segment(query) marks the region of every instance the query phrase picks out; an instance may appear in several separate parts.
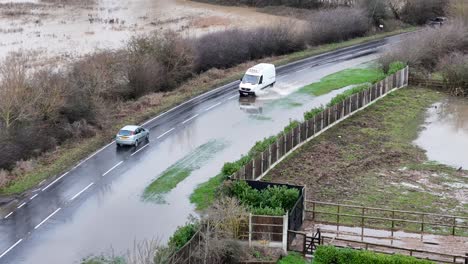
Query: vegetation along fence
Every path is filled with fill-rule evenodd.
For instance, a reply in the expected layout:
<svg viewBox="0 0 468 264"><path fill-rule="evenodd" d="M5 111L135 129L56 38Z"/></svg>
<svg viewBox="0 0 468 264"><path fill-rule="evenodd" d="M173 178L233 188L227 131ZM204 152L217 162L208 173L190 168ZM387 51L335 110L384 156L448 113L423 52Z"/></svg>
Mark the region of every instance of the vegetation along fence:
<svg viewBox="0 0 468 264"><path fill-rule="evenodd" d="M312 118L303 122L290 132L280 136L277 141L270 145L268 149L256 156L238 171L231 176L232 179L247 180L259 180L272 168L286 156L301 145L311 139L319 135L320 133L359 110L362 109L374 101L382 97L394 89L408 86L409 68L405 68L377 83L368 89L356 94L352 95L342 102L327 108Z"/></svg>
<svg viewBox="0 0 468 264"><path fill-rule="evenodd" d="M365 228L376 228L389 230L392 238L395 231L403 231L416 232L422 234L427 233L434 234L449 235L468 236L468 217L427 213L368 207L313 201L306 200L305 204L306 206L305 214L307 219L315 222L328 223L339 226L356 226L361 227L361 237L365 236Z"/></svg>
<svg viewBox="0 0 468 264"><path fill-rule="evenodd" d="M194 235L186 244L169 257L167 263L176 264L197 263L199 259L194 256L194 252L200 252L200 248L202 245L203 238L201 229L194 234Z"/></svg>
<svg viewBox="0 0 468 264"><path fill-rule="evenodd" d="M320 244L324 245L328 244L333 245L336 247L340 247L369 250L374 252L386 254L396 254L407 255L422 259L425 259L439 263L459 263L468 264L468 254L464 255L448 254L423 250L407 248L400 247L389 245L384 245L375 243L360 241L346 239L342 238L322 236L321 238L322 240Z"/></svg>

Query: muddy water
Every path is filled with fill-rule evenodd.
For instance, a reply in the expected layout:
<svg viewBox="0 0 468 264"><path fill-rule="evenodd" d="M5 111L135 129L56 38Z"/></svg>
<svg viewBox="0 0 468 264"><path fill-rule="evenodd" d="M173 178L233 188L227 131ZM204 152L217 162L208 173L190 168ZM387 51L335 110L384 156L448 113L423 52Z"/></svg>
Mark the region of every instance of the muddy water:
<svg viewBox="0 0 468 264"><path fill-rule="evenodd" d="M426 151L429 160L434 161L457 168L462 167L468 170L468 99L456 98L451 97L444 100L433 105L427 110L425 123L415 143L417 145Z"/></svg>
<svg viewBox="0 0 468 264"><path fill-rule="evenodd" d="M99 49L113 49L123 47L126 41L133 36L163 29L171 29L186 35L197 35L214 30L223 29L227 27L247 27L270 24L282 18L256 12L252 9L242 8L221 7L178 0L103 0L87 1L76 0L74 5L65 5L35 0L0 0L0 59L10 52L17 51L31 51L39 63L61 62L73 59Z"/></svg>

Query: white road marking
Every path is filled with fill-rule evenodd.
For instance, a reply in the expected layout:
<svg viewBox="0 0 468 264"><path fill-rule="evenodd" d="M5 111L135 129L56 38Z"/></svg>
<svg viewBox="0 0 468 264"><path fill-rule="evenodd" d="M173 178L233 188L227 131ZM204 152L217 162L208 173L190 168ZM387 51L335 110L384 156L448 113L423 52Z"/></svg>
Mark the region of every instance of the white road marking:
<svg viewBox="0 0 468 264"><path fill-rule="evenodd" d="M42 191L48 190L47 189L58 181L69 173L70 172L67 172L65 173L61 176L52 182L44 188L43 187Z"/></svg>
<svg viewBox="0 0 468 264"><path fill-rule="evenodd" d="M117 167L123 163L123 161L121 161L115 165L107 171L101 176L103 176L107 175L109 173Z"/></svg>
<svg viewBox="0 0 468 264"><path fill-rule="evenodd" d="M22 204L17 207L17 209L19 209L23 207L25 204L26 206L26 202L23 202Z"/></svg>
<svg viewBox="0 0 468 264"><path fill-rule="evenodd" d="M157 137L157 139L159 139L169 133L175 129L176 128L172 128L169 130Z"/></svg>
<svg viewBox="0 0 468 264"><path fill-rule="evenodd" d="M132 153L131 156L135 155L136 154L148 146L150 144L147 144L145 145L138 150Z"/></svg>
<svg viewBox="0 0 468 264"><path fill-rule="evenodd" d="M13 214L13 211L11 212L4 217L4 219L6 219Z"/></svg>
<svg viewBox="0 0 468 264"><path fill-rule="evenodd" d="M38 196L38 194L33 195L30 199L31 200L35 199L34 198Z"/></svg>
<svg viewBox="0 0 468 264"><path fill-rule="evenodd" d="M195 115L189 118L182 122L182 124L184 124L190 121L198 116L199 116L199 114L195 114Z"/></svg>
<svg viewBox="0 0 468 264"><path fill-rule="evenodd" d="M45 180L43 180L38 184L41 185L47 180L43 179Z"/></svg>
<svg viewBox="0 0 468 264"><path fill-rule="evenodd" d="M221 102L218 103L209 107L204 110L204 111L208 111L221 104Z"/></svg>
<svg viewBox="0 0 468 264"><path fill-rule="evenodd" d="M0 255L0 259L1 258L4 256L15 247L21 242L22 242L23 239L19 239L19 240L4 252Z"/></svg>
<svg viewBox="0 0 468 264"><path fill-rule="evenodd" d="M51 214L40 223L36 226L35 227L34 229L37 229L49 219L54 215L60 210L62 209L60 208L57 209Z"/></svg>
<svg viewBox="0 0 468 264"><path fill-rule="evenodd" d="M71 201L72 201L76 198L81 194L84 192L94 184L94 182L91 183L79 192L73 196L70 200Z"/></svg>
<svg viewBox="0 0 468 264"><path fill-rule="evenodd" d="M236 95L229 97L228 100L232 99L239 96L239 95L236 94Z"/></svg>

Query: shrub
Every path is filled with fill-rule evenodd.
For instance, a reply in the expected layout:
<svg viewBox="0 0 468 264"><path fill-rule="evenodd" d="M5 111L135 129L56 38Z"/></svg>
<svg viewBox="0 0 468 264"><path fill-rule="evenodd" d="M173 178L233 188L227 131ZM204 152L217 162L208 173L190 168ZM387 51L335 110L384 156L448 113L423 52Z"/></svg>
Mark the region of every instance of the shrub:
<svg viewBox="0 0 468 264"><path fill-rule="evenodd" d="M187 224L183 226L179 226L172 236L169 239L168 245L172 248L176 250L177 250L184 246L194 235L197 232L198 228L198 224L194 223L187 223Z"/></svg>
<svg viewBox="0 0 468 264"><path fill-rule="evenodd" d="M407 66L406 63L400 61L396 61L391 63L390 63L388 71L387 70L387 75L392 75L399 71L403 69Z"/></svg>
<svg viewBox="0 0 468 264"><path fill-rule="evenodd" d="M308 19L309 27L305 34L305 38L310 45L317 45L347 40L351 38L362 36L366 34L370 28L368 20L363 9L355 8L348 8L343 7L329 10L323 10L312 13Z"/></svg>
<svg viewBox="0 0 468 264"><path fill-rule="evenodd" d="M321 113L324 109L324 107L322 106L318 107L316 107L304 113L304 119L307 120L308 120L316 116L316 115Z"/></svg>
<svg viewBox="0 0 468 264"><path fill-rule="evenodd" d="M454 51L460 51L465 50L468 46L467 28L460 25L453 24L451 25L447 25L442 28L424 30L406 37L400 42L385 52L385 53L380 59L380 61L386 71L388 71L391 63L397 61L405 63L419 70L426 71L432 71L435 67L440 58Z"/></svg>
<svg viewBox="0 0 468 264"><path fill-rule="evenodd" d="M267 56L280 55L304 49L304 43L299 39L297 34L289 29L294 28L292 25L278 25L269 27L260 27L248 30L234 29L207 34L199 38L193 40L193 44L195 52L195 67L197 72L201 72L213 68L228 68L250 60L263 58Z"/></svg>
<svg viewBox="0 0 468 264"><path fill-rule="evenodd" d="M447 8L450 1L442 0L408 0L403 8L401 18L407 23L418 25L426 24L427 20L439 16L444 16Z"/></svg>
<svg viewBox="0 0 468 264"><path fill-rule="evenodd" d="M468 94L468 88L466 88L468 85L468 56L458 52L446 56L442 58L437 67L442 74L444 81L454 86L456 90L450 91L457 94L462 93L466 95ZM459 90L465 88L461 91Z"/></svg>
<svg viewBox="0 0 468 264"><path fill-rule="evenodd" d="M289 252L287 256L278 261L278 264L305 264L310 263L309 261L305 260L303 256L300 254L296 252Z"/></svg>
<svg viewBox="0 0 468 264"><path fill-rule="evenodd" d="M368 263L391 264L395 263L404 264L427 264L434 263L426 260L420 260L413 257L408 256L394 255L387 255L364 250L356 250L345 248L346 249L341 249L331 246L319 246L314 254L314 264L341 264L364 263Z"/></svg>
<svg viewBox="0 0 468 264"><path fill-rule="evenodd" d="M349 97L354 94L356 94L368 89L369 89L370 86L367 84L363 85L360 85L347 90L344 92L335 96L331 100L327 105L327 107L330 107L340 103L344 101Z"/></svg>
<svg viewBox="0 0 468 264"><path fill-rule="evenodd" d="M295 120L291 120L289 124L283 129L283 132L286 134L290 132L301 124L299 121Z"/></svg>
<svg viewBox="0 0 468 264"><path fill-rule="evenodd" d="M269 187L260 191L251 187L244 181L235 181L231 187L231 195L239 199L240 203L249 208L253 213L260 214L282 215L294 206L299 196L299 191L294 188L289 188L285 186L277 186Z"/></svg>

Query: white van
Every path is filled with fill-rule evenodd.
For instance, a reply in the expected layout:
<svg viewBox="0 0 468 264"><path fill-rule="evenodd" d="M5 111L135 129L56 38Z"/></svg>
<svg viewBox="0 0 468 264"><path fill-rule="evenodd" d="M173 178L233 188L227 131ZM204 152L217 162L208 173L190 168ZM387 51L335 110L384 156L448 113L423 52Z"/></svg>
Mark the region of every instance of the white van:
<svg viewBox="0 0 468 264"><path fill-rule="evenodd" d="M241 96L246 95L255 95L259 91L275 84L276 80L276 74L275 67L273 64L261 63L253 67L249 68L241 80L239 87L239 92Z"/></svg>

